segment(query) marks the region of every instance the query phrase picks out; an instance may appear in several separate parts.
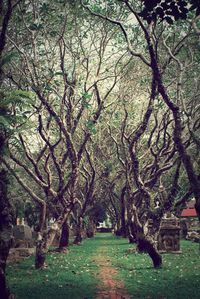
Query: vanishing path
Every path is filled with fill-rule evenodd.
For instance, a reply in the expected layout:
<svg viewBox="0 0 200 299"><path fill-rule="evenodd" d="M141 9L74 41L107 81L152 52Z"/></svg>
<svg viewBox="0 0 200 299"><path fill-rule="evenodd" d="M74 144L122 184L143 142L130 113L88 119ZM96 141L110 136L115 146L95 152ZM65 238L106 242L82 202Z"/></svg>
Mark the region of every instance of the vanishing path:
<svg viewBox="0 0 200 299"><path fill-rule="evenodd" d="M97 253L94 259L95 263L97 264L99 268L98 277L99 283L98 287L99 291L98 291L96 299L130 299L130 297L127 293L124 288L124 283L120 280L117 277L117 270L112 266L110 256L109 258L108 252L109 250L106 238L104 238L101 242L102 244L98 249Z"/></svg>

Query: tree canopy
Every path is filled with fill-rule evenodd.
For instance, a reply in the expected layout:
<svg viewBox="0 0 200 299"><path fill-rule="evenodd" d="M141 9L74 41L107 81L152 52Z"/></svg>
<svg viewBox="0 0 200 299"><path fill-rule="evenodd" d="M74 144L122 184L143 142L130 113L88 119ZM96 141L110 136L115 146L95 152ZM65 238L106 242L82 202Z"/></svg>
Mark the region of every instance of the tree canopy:
<svg viewBox="0 0 200 299"><path fill-rule="evenodd" d="M116 1L89 0L85 1L28 1L2 1L3 8L0 41L0 76L1 84L0 137L3 141L1 164L10 174L12 186L9 190L9 196L15 207L26 207L24 215L37 231L36 268L44 267L45 255L57 231L63 229L66 235L67 227L72 226L76 232L76 243L82 242L83 230L92 235L91 229L99 221L109 215L116 232L137 243L139 249L149 253L155 267L161 266L162 261L155 244L163 215L170 211L178 215L185 204L194 195L198 214L200 218L199 155L199 131L200 127L199 114L199 20L200 10L199 1L130 1L126 0ZM153 221L153 230L145 232L149 220ZM63 236L61 248L66 244ZM13 193L18 195L13 200Z"/></svg>

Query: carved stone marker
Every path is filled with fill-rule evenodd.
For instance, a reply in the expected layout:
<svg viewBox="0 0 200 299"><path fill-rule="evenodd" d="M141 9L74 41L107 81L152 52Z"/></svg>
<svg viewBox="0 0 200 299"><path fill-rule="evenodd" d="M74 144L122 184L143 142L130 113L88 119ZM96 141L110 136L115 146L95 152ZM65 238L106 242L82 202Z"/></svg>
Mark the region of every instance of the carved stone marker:
<svg viewBox="0 0 200 299"><path fill-rule="evenodd" d="M33 237L32 235L32 231L30 227L26 225L17 225L13 227L13 232L14 242L13 247L16 248L28 248L33 247L34 243Z"/></svg>
<svg viewBox="0 0 200 299"><path fill-rule="evenodd" d="M161 224L160 232L158 238L158 249L160 253L164 252L181 253L180 246L180 223L177 217L170 217L168 218L163 218Z"/></svg>

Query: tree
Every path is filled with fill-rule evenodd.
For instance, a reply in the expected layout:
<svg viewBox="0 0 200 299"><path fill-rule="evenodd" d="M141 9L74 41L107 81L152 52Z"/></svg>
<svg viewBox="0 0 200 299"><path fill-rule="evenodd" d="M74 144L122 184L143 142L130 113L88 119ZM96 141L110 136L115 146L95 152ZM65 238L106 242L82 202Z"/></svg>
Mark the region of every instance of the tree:
<svg viewBox="0 0 200 299"><path fill-rule="evenodd" d="M47 8L50 14L57 8L57 13L55 17L49 17L40 2L32 3L27 2L21 6L16 18L21 20L18 38L14 35L11 28L9 38L9 47L14 47L18 54L18 61L7 70L7 75L10 83L18 86L22 85L24 89L31 89L36 103L32 106L31 113L33 120L33 127L28 130L17 135L18 144L21 148L21 154L18 149L9 139L9 147L10 151L9 158L3 160L6 166L19 183L40 208L40 219L38 227L38 236L36 250L36 268L43 267L47 250L56 232L64 226L73 210L77 210L80 169L86 146L96 131L96 126L116 85L120 70L119 64L123 55L123 51L117 51L113 56L114 62L106 68L105 61L112 54L105 50L111 46L111 36L115 33L110 28L99 22L94 24L90 17L85 17L85 24L80 26L80 17L77 10L68 3L63 4L57 3ZM31 187L15 170L13 166L20 168L34 183ZM46 226L49 217L53 217L55 221L50 227ZM45 29L53 23L54 27L54 32ZM102 88L104 82L109 80L106 88ZM86 198L91 192L91 188L85 194ZM64 19L64 23L59 20L60 15ZM22 75L17 77L19 68ZM72 21L74 28L70 26ZM33 138L35 143L33 147ZM24 37L26 36L29 42Z"/></svg>
<svg viewBox="0 0 200 299"><path fill-rule="evenodd" d="M12 208L7 194L8 184L8 174L6 170L3 166L0 159L0 292L3 299L9 298L10 292L6 285L6 276L5 278L6 263L9 252L11 245L12 240L11 233L12 229L13 217ZM7 62L9 61L10 57L4 53L6 45L6 35L8 30L8 26L14 9L20 1L15 1L9 0L7 1L0 1L0 24L1 28L0 39L0 93L1 100L0 107L0 156L4 156L7 142L8 126L10 125L6 122L9 113L7 105L2 104L4 96L4 73L3 69Z"/></svg>
<svg viewBox="0 0 200 299"><path fill-rule="evenodd" d="M179 101L182 70L182 64L178 61L180 72L177 77L178 86L177 89L177 97L174 101L170 96L170 92L165 88L166 72L166 67L169 66L169 59L165 66L161 63L162 59L160 53L161 36L163 36L164 29L161 24L161 31L154 15L151 6L156 7L160 1L154 1L148 5L149 2L145 2L146 6L152 11L153 18L148 20L150 25L146 24L142 20L138 11L141 7L140 3L133 3L126 1L118 1L119 5L112 2L115 7L115 12L112 14L109 10L99 3L94 5L89 6L89 1L82 5L86 8L94 15L99 17L119 27L127 43L130 54L134 57L139 57L146 66L150 68L151 72L151 87L149 103L142 120L134 132L128 136L127 140L129 144L129 152L131 159L132 166L131 166L133 178L138 190L130 196L137 196L140 203L144 200L147 210L151 200L151 196L148 190L149 186L141 179L140 170L140 164L138 158L137 149L138 143L147 130L152 114L157 97L159 96L165 104L173 117L174 126L173 133L173 141L187 174L190 185L196 200L196 210L199 215L199 197L200 193L197 174L186 146L183 140L183 122L181 116L181 107ZM152 258L155 266L156 267L161 265L161 259L157 252L153 242L149 239L145 237L144 231L139 210L134 203L132 206L132 214L136 232L136 237L138 244L141 249L147 251ZM147 49L147 53L142 53L143 49L138 52L134 51L132 36L130 30L131 24L126 22L127 15L134 15L133 26L137 20L139 28L143 34ZM168 47L170 56L170 60L173 59L177 62L175 55L180 51L182 45L183 39L181 39L174 48L176 52L174 56ZM178 164L171 191L173 194L173 187L177 184L179 164ZM119 20L115 17L115 13L119 12L120 8L124 11L124 16L121 12L120 16L121 20ZM142 15L144 17L149 16L144 8ZM160 176L154 176L155 182ZM171 202L170 198L165 202ZM158 9L156 14L160 15ZM184 38L188 37L189 33ZM167 17L164 18L169 21ZM165 143L164 147L168 145ZM165 167L171 167L166 165Z"/></svg>

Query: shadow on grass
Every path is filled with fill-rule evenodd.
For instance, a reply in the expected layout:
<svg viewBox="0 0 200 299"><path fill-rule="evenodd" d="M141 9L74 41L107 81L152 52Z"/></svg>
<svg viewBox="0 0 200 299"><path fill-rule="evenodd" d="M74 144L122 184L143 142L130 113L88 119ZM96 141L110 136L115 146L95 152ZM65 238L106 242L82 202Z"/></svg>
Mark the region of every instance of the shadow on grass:
<svg viewBox="0 0 200 299"><path fill-rule="evenodd" d="M92 284L89 283L84 285L81 280L78 284L73 281L67 281L62 284L59 285L55 283L56 280L52 281L49 281L48 284L43 281L39 283L33 285L31 282L26 284L21 283L21 284L12 285L12 292L16 295L16 299L51 299L49 298L58 299L91 299L95 298L96 290L96 286Z"/></svg>
<svg viewBox="0 0 200 299"><path fill-rule="evenodd" d="M107 246L105 247L109 246L107 247L111 246L113 246L111 247L115 246L119 247L128 245L130 243L115 243L117 244L110 243L107 243L103 244L98 244L98 247L103 247Z"/></svg>

